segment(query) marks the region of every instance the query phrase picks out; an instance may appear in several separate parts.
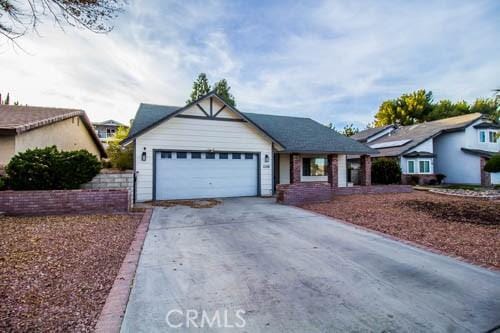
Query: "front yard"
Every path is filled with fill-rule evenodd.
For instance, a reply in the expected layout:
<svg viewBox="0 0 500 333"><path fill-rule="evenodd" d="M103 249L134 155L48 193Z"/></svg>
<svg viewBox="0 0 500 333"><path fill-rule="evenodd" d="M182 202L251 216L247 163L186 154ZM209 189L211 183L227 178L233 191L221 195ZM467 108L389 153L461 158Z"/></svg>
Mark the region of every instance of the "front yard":
<svg viewBox="0 0 500 333"><path fill-rule="evenodd" d="M450 255L462 257L475 263L489 265L500 268L500 201L485 200L455 197L423 192L415 192L400 194L340 196L328 203L306 204L304 208L406 240L439 250Z"/></svg>
<svg viewBox="0 0 500 333"><path fill-rule="evenodd" d="M92 331L140 221L141 214L115 215L50 216L44 217L0 217L0 309L0 331L56 331L60 332L77 331Z"/></svg>

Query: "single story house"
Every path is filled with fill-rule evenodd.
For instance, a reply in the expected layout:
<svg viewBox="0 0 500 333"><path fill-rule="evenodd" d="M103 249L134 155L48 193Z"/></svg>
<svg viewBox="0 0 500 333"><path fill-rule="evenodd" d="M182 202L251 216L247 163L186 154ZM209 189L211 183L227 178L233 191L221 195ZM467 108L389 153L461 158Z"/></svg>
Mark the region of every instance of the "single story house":
<svg viewBox="0 0 500 333"><path fill-rule="evenodd" d="M376 154L375 150L342 135L308 118L281 116L241 112L223 101L216 93L212 92L183 107L140 104L128 137L121 144L134 144L134 167L136 176L134 197L137 202L157 200L250 196L270 196L278 189L290 191L304 187L314 195L319 191L326 195L328 189L347 186L346 158L348 154L361 154L364 178L363 185L370 185L370 154Z"/></svg>
<svg viewBox="0 0 500 333"><path fill-rule="evenodd" d="M500 129L499 125L493 123L479 113L474 113L407 126L399 126L391 125L364 130L351 137L379 151L378 157L386 157L395 158L399 161L403 175L403 182L409 182L416 179L420 184L431 182L436 178L436 174L444 174L446 183L480 184L487 185L500 183L500 175L484 172L483 167L487 160L494 154L498 154L500 150L500 143L497 138ZM355 166L357 161L353 158L349 160Z"/></svg>
<svg viewBox="0 0 500 333"><path fill-rule="evenodd" d="M67 151L85 149L99 158L106 157L106 152L92 126L84 111L75 109L68 109L44 107L9 105L0 105L0 166L5 166L16 153L35 148L42 148L55 145L58 149Z"/></svg>

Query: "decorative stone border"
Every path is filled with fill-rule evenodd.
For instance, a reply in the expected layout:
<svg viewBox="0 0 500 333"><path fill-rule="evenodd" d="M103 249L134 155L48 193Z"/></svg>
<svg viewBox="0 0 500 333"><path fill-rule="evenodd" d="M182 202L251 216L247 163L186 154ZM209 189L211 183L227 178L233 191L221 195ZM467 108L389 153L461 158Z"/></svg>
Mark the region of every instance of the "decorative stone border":
<svg viewBox="0 0 500 333"><path fill-rule="evenodd" d="M120 331L121 325L125 312L135 273L140 255L148 229L153 210L148 208L144 214L138 227L135 236L123 261L120 269L116 277L111 290L107 297L105 304L102 310L95 327L95 332L100 333L111 333Z"/></svg>
<svg viewBox="0 0 500 333"><path fill-rule="evenodd" d="M443 189L429 189L428 192L444 195L462 197L472 198L487 199L500 199L500 192L496 191L473 191L465 190Z"/></svg>

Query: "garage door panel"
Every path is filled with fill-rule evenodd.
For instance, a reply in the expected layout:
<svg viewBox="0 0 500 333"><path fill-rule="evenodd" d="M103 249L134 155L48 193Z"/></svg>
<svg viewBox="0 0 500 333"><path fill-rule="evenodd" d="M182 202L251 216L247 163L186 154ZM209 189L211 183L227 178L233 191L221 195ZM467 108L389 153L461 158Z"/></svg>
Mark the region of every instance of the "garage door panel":
<svg viewBox="0 0 500 333"><path fill-rule="evenodd" d="M251 159L245 159L245 154L240 155L241 159L233 159L231 153L228 154L228 159L221 159L218 153L214 159L207 159L205 154L202 154L201 158L192 158L189 152L185 159L177 158L175 153L169 154L170 158L166 158L166 153L163 159L161 153L157 153L156 164L156 200L203 198L219 197L252 196L257 195L257 155L253 154Z"/></svg>

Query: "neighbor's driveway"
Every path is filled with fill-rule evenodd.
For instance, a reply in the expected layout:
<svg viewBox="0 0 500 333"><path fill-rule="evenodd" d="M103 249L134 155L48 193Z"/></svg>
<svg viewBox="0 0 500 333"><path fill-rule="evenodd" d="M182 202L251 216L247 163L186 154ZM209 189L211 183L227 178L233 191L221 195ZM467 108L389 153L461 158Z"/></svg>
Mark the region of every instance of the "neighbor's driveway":
<svg viewBox="0 0 500 333"><path fill-rule="evenodd" d="M225 199L223 204L210 209L194 209L182 206L155 209L141 257L122 328L122 332L144 332L185 331L185 327L176 330L168 327L165 318L168 312L175 309L205 311L211 318L218 309L223 319L223 309L229 310L229 324L240 323L233 315L237 309L245 310L246 332L266 331L285 332L346 331L403 332L485 331L500 323L500 274L405 245L297 208L274 204L272 199L253 198ZM173 324L180 324L181 316L176 312L170 318ZM194 327L193 332L205 331Z"/></svg>

